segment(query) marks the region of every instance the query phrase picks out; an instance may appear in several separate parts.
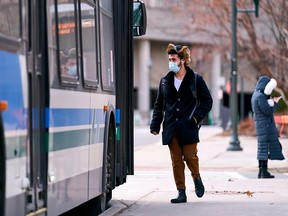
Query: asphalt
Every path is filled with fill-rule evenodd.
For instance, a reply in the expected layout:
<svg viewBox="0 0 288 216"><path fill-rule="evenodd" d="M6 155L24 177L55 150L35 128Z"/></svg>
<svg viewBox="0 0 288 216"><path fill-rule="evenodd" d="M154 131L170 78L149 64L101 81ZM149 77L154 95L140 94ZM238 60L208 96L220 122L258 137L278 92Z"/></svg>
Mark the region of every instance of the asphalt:
<svg viewBox="0 0 288 216"><path fill-rule="evenodd" d="M205 186L206 191L203 197L199 198L195 195L193 182L187 169L186 170L186 183L187 187L186 191L188 198L187 203L179 204L171 204L170 199L175 197L177 194L172 175L168 148L162 145L160 141L138 147L135 151L135 174L128 177L126 183L116 188L113 192L113 198L109 203L109 209L100 215L102 216L140 216L144 215L159 216L163 215L167 216L174 215L220 216L225 215L266 216L283 216L288 215L288 164L287 159L280 161L269 161L268 166L271 173L275 175L274 179L257 179L258 163L256 158L257 146L257 142L256 137L239 136L240 146L243 151L227 151L232 136L222 136L222 128L211 126L202 126L200 133L201 141L198 145L198 152L201 176ZM288 158L288 141L287 137L280 137L285 157ZM150 136L148 128L147 129L147 136Z"/></svg>

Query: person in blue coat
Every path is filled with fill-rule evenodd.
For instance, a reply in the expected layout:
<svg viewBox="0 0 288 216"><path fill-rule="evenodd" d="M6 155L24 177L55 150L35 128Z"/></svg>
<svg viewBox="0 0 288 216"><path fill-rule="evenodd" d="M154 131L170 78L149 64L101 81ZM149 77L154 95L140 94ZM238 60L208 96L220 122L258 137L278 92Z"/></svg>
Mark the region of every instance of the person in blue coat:
<svg viewBox="0 0 288 216"><path fill-rule="evenodd" d="M197 144L199 141L199 124L205 117L211 109L213 101L209 90L202 76L195 73L188 65L190 61L190 52L187 46L168 44L167 51L170 71L160 80L158 92L154 106L152 120L150 126L151 134L158 135L160 131L160 127L163 121L162 141L164 145L168 145L170 152L173 170L174 179L178 193L178 198L171 199L171 203L180 203L187 202L184 170L185 168L185 162L191 172L195 187L195 192L198 197L202 197L205 191L203 183L200 176L197 152Z"/></svg>
<svg viewBox="0 0 288 216"><path fill-rule="evenodd" d="M257 152L257 157L259 164L259 169L258 178L273 178L275 177L268 172L268 159L275 160L283 160L285 159L282 153L282 147L279 141L279 136L274 119L273 113L277 109L279 101L281 97L277 97L271 98L271 94L274 89L277 85L276 80L267 76L261 76L258 81L256 85L255 90L252 96L251 100L254 122L256 133L258 145Z"/></svg>

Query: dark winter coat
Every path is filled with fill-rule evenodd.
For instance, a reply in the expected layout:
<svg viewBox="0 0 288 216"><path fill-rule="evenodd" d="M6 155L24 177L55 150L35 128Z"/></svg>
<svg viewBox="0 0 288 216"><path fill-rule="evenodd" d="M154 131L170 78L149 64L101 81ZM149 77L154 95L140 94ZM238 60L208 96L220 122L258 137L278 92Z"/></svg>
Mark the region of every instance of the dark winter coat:
<svg viewBox="0 0 288 216"><path fill-rule="evenodd" d="M152 119L150 126L150 130L159 133L162 120L163 124L162 141L164 145L170 144L172 137L175 132L178 136L181 145L190 144L199 142L199 135L198 133L199 129L198 124L195 123L194 119L189 117L196 104L196 98L192 95L191 84L195 78L195 75L191 68L185 66L186 74L181 84L178 93L174 85L174 72L170 72L160 80L158 92L154 107ZM197 119L197 123L201 122L211 109L213 101L210 93L205 82L199 74L196 80L197 80L197 93L198 101L200 102L194 113L193 117Z"/></svg>
<svg viewBox="0 0 288 216"><path fill-rule="evenodd" d="M274 102L274 106L270 106L267 100L271 97L264 94L264 90L271 78L264 76L260 77L256 85L254 93L253 93L251 101L254 120L254 125L255 125L258 144L257 157L258 160L267 160L268 158L274 160L283 160L284 158L281 145L278 139L278 132L274 120L273 112L277 109L278 104Z"/></svg>

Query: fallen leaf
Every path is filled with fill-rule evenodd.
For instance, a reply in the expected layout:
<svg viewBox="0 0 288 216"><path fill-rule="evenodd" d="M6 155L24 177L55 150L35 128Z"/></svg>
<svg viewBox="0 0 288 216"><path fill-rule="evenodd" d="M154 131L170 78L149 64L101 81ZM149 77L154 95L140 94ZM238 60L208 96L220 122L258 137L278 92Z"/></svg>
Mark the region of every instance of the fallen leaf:
<svg viewBox="0 0 288 216"><path fill-rule="evenodd" d="M247 191L243 193L245 194L249 197L253 197L253 193L255 192L253 192Z"/></svg>

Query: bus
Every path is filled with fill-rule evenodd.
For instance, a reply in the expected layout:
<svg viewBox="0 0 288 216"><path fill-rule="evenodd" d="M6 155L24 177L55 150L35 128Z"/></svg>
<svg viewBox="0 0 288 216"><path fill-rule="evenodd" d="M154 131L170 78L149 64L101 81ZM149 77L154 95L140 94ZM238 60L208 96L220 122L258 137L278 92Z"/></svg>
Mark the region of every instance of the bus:
<svg viewBox="0 0 288 216"><path fill-rule="evenodd" d="M133 40L134 36L144 35L146 31L146 17L145 6L141 1L125 0L118 1L106 0L0 0L0 215L10 216L59 215L98 215L106 209L114 188L126 182L127 175L133 175Z"/></svg>

